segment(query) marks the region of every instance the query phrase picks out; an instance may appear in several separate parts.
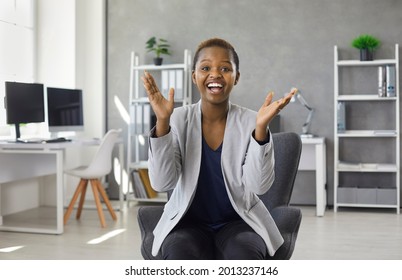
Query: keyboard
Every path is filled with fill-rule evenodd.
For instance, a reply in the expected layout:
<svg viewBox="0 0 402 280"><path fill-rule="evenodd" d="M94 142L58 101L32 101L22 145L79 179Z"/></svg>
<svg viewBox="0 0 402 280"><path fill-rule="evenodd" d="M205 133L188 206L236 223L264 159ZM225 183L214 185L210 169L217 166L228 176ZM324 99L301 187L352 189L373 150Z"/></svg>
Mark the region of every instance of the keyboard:
<svg viewBox="0 0 402 280"><path fill-rule="evenodd" d="M69 139L62 137L57 137L59 138L54 138L45 140L42 142L47 143L54 143L69 142L72 140L70 139Z"/></svg>

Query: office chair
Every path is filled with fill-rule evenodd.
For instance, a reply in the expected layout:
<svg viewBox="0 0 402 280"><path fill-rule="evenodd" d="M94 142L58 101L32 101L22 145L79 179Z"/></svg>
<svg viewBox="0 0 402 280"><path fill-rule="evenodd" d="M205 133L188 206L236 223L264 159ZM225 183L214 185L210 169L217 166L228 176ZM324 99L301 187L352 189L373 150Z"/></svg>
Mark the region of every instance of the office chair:
<svg viewBox="0 0 402 280"><path fill-rule="evenodd" d="M99 195L101 196L109 211L113 219L116 220L117 218L100 180L104 176L110 173L112 166L112 154L113 148L119 136L120 130L114 130L112 129L107 132L103 138L99 147L94 157L89 165L85 167L80 167L70 170L65 171L65 173L80 178L80 181L64 216L64 224L66 224L70 216L76 201L80 195L79 203L76 215L76 219L80 219L85 197L88 181L90 181L100 221L102 227L106 227L105 219Z"/></svg>
<svg viewBox="0 0 402 280"><path fill-rule="evenodd" d="M300 136L292 132L272 133L274 143L275 165L275 180L268 192L260 196L260 198L270 212L278 227L284 239L284 243L276 252L272 257L268 256L268 259L290 259L293 253L302 217L301 209L289 206L291 196L298 168L302 146ZM151 253L154 236L153 231L163 212L163 204L156 206L143 206L139 208L137 216L142 238L141 249L141 253L144 259L161 259L160 252L155 258Z"/></svg>

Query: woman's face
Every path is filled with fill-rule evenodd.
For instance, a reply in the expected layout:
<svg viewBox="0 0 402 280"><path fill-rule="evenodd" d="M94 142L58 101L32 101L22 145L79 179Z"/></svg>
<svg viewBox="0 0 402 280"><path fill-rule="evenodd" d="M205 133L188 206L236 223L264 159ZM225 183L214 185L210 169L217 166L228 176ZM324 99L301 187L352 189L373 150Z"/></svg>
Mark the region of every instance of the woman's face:
<svg viewBox="0 0 402 280"><path fill-rule="evenodd" d="M227 102L233 87L237 82L240 75L237 71L230 51L223 48L214 46L215 47L208 47L201 50L192 75L193 82L197 85L203 102L209 102L213 104L219 104L223 102Z"/></svg>

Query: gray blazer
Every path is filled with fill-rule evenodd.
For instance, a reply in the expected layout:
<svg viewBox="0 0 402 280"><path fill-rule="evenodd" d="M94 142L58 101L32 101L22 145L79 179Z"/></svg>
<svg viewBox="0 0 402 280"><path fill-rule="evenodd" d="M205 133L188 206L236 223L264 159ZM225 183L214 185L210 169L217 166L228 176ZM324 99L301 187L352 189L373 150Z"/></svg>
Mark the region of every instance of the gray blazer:
<svg viewBox="0 0 402 280"><path fill-rule="evenodd" d="M274 180L274 152L272 140L263 146L257 143L252 135L255 128L256 112L230 103L222 149L222 157L221 162L223 175L229 198L234 208L241 218L248 224L265 240L270 256L274 255L275 251L282 245L283 239L274 221L269 212L257 195L267 192ZM201 101L195 104L181 107L175 109L170 121L171 130L167 135L158 138L150 136L149 145L149 173L152 186L156 191L163 192L174 189L170 198L164 207L164 211L154 231L154 240L152 250L153 256L157 255L163 241L168 234L185 214L191 203L195 193L200 169L202 140L201 113ZM154 127L150 135L154 133Z"/></svg>

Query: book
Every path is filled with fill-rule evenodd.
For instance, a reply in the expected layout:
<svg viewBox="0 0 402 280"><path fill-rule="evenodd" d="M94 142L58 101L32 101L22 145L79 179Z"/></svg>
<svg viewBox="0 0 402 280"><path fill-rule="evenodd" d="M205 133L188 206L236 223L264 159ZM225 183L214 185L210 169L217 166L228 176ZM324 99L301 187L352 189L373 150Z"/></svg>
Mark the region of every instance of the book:
<svg viewBox="0 0 402 280"><path fill-rule="evenodd" d="M138 171L137 170L133 170L131 176L132 174L132 184L134 195L137 198L147 198L148 196L146 192L145 187L141 179Z"/></svg>
<svg viewBox="0 0 402 280"><path fill-rule="evenodd" d="M148 169L139 169L138 172L142 181L144 187L148 198L153 198L157 196L157 195L156 191L152 188L149 177L148 173Z"/></svg>

